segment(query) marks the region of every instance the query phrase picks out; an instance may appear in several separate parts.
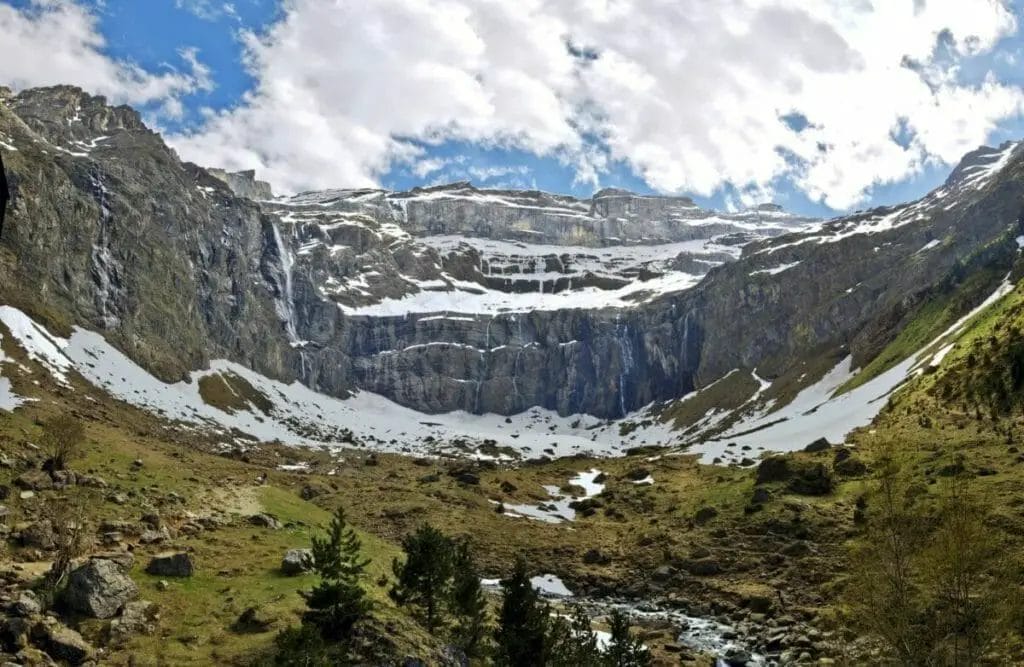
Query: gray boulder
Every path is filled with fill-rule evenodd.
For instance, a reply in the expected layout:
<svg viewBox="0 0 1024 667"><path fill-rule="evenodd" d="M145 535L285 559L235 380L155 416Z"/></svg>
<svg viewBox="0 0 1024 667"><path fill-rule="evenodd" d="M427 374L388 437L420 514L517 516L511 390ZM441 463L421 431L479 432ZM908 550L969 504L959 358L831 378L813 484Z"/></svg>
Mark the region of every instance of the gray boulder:
<svg viewBox="0 0 1024 667"><path fill-rule="evenodd" d="M132 580L117 563L111 560L94 558L72 571L69 576L68 585L64 595L66 604L75 611L93 617L103 619L113 617L127 603L138 596L138 588Z"/></svg>
<svg viewBox="0 0 1024 667"><path fill-rule="evenodd" d="M297 548L288 550L283 557L281 565L281 572L286 575L291 576L299 575L308 572L312 569L313 557L311 549Z"/></svg>
<svg viewBox="0 0 1024 667"><path fill-rule="evenodd" d="M159 615L157 604L144 600L136 600L125 605L121 616L112 620L110 626L110 640L112 645L119 646L124 645L132 636L140 634L152 634L155 630Z"/></svg>
<svg viewBox="0 0 1024 667"><path fill-rule="evenodd" d="M55 620L47 618L34 625L31 632L31 641L36 646L58 661L73 665L79 665L93 660L95 656L95 650L79 633L59 623Z"/></svg>
<svg viewBox="0 0 1024 667"><path fill-rule="evenodd" d="M183 552L169 552L154 556L150 561L146 568L147 573L158 576L181 577L189 577L193 574L194 568L193 558L187 553Z"/></svg>

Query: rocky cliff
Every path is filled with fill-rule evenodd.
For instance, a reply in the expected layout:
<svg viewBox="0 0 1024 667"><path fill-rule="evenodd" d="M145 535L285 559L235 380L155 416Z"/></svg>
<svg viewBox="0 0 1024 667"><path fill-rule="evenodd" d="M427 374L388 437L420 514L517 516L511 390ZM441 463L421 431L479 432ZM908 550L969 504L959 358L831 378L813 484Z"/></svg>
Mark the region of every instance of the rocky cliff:
<svg viewBox="0 0 1024 667"><path fill-rule="evenodd" d="M274 199L248 174L230 178L183 162L129 110L65 87L26 91L0 100L0 136L14 198L0 257L0 297L49 321L95 328L145 366L169 379L222 356L286 381L296 378L319 391L339 396L362 387L419 410L515 413L533 406L619 418L651 402L670 401L742 369L760 378L795 385L814 379L814 359L850 354L863 366L897 335L909 314L923 302L954 291L970 276L984 276L978 294L997 283L1016 258L1024 185L1020 155L1015 143L970 154L943 187L916 202L818 223L767 206L735 215L702 210L686 198L654 197L606 189L587 201L537 192L478 190L465 183L403 192L338 190Z"/></svg>

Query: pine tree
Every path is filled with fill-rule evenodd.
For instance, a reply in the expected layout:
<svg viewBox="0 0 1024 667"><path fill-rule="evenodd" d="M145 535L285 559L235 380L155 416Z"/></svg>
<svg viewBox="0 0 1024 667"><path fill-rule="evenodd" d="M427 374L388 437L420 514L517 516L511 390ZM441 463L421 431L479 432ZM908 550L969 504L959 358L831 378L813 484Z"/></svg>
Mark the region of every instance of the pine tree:
<svg viewBox="0 0 1024 667"><path fill-rule="evenodd" d="M313 571L320 576L320 581L311 591L304 593L308 608L303 617L304 621L317 627L325 640L338 641L348 637L355 623L369 612L370 606L359 580L369 562L361 556L361 542L351 527L347 523L344 510L339 508L332 519L327 537L312 539Z"/></svg>
<svg viewBox="0 0 1024 667"><path fill-rule="evenodd" d="M552 620L548 638L550 649L549 667L577 667L581 665L600 665L602 661L602 654L599 647L596 633L592 629L590 618L582 607L575 607L569 617L557 617Z"/></svg>
<svg viewBox="0 0 1024 667"><path fill-rule="evenodd" d="M629 630L630 625L628 617L622 612L614 609L609 620L611 637L602 662L608 667L647 667L650 663L650 657L649 653L640 640L633 637Z"/></svg>
<svg viewBox="0 0 1024 667"><path fill-rule="evenodd" d="M541 600L531 584L525 560L519 557L509 578L502 581L503 599L499 624L495 634L497 646L496 662L503 667L531 667L547 663L549 655L547 637L550 612L548 605Z"/></svg>
<svg viewBox="0 0 1024 667"><path fill-rule="evenodd" d="M468 540L461 540L455 547L453 557L453 573L450 600L450 608L456 619L455 641L470 658L478 657L481 652L482 644L488 620L486 610L487 602L480 584L480 576Z"/></svg>
<svg viewBox="0 0 1024 667"><path fill-rule="evenodd" d="M420 606L424 611L427 628L432 632L443 619L443 604L448 598L453 562L453 545L451 539L431 526L425 525L403 539L403 546L406 556L405 561L394 560L392 569L398 581L391 591L392 598L400 604L412 604Z"/></svg>

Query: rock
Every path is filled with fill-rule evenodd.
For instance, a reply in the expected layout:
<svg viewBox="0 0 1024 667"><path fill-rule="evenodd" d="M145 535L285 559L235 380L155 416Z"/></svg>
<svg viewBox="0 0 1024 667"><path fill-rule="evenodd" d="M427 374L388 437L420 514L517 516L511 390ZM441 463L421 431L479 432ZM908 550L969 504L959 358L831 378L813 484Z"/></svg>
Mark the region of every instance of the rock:
<svg viewBox="0 0 1024 667"><path fill-rule="evenodd" d="M166 591L170 588L170 584L165 580L161 580L157 582L156 587L160 592Z"/></svg>
<svg viewBox="0 0 1024 667"><path fill-rule="evenodd" d="M154 530L158 530L163 526L160 514L157 512L146 512L141 517L141 522Z"/></svg>
<svg viewBox="0 0 1024 667"><path fill-rule="evenodd" d="M850 448L841 446L835 449L833 460L834 464L840 463L842 461L847 459L853 455L853 452Z"/></svg>
<svg viewBox="0 0 1024 667"><path fill-rule="evenodd" d="M30 590L25 590L20 592L17 598L11 604L8 610L11 615L19 617L29 617L42 613L42 606L34 592Z"/></svg>
<svg viewBox="0 0 1024 667"><path fill-rule="evenodd" d="M95 658L95 649L77 632L51 619L47 618L35 624L31 631L31 640L33 644L44 651L56 660L66 662L71 665L80 665Z"/></svg>
<svg viewBox="0 0 1024 667"><path fill-rule="evenodd" d="M278 530L282 528L282 524L273 516L265 513L261 513L250 516L248 520L251 525L268 528L274 530Z"/></svg>
<svg viewBox="0 0 1024 667"><path fill-rule="evenodd" d="M755 478L757 484L762 484L785 481L792 475L789 463L789 459L783 456L773 456L763 460L757 467Z"/></svg>
<svg viewBox="0 0 1024 667"><path fill-rule="evenodd" d="M42 519L31 524L22 530L19 535L21 543L27 547L47 550L52 549L55 545L55 537L52 522L47 519Z"/></svg>
<svg viewBox="0 0 1024 667"><path fill-rule="evenodd" d="M81 474L77 476L77 484L80 486L103 489L108 486L107 482L102 478L94 475Z"/></svg>
<svg viewBox="0 0 1024 667"><path fill-rule="evenodd" d="M243 611L231 627L232 631L239 633L263 633L270 630L276 618L267 614L266 612L256 607L249 607Z"/></svg>
<svg viewBox="0 0 1024 667"><path fill-rule="evenodd" d="M755 487L751 497L751 504L762 504L767 502L770 500L771 496L770 492L766 489L762 487Z"/></svg>
<svg viewBox="0 0 1024 667"><path fill-rule="evenodd" d="M125 494L121 493L111 493L106 496L106 500L114 504L120 505L124 505L128 503L128 498Z"/></svg>
<svg viewBox="0 0 1024 667"><path fill-rule="evenodd" d="M718 510L713 507L705 506L698 509L694 516L694 522L698 525L704 525L714 518L718 516Z"/></svg>
<svg viewBox="0 0 1024 667"><path fill-rule="evenodd" d="M583 554L583 562L586 564L590 564L605 565L611 562L612 558L598 549L591 548Z"/></svg>
<svg viewBox="0 0 1024 667"><path fill-rule="evenodd" d="M868 468L866 464L859 458L852 456L848 456L840 460L837 460L834 464L834 469L835 473L843 477L859 477L867 474Z"/></svg>
<svg viewBox="0 0 1024 667"><path fill-rule="evenodd" d="M832 492L834 485L834 480L831 472L826 465L818 463L801 466L797 473L788 482L787 489L793 493L816 496L826 495Z"/></svg>
<svg viewBox="0 0 1024 667"><path fill-rule="evenodd" d="M422 484L427 484L439 482L441 478L439 474L435 473L429 473L418 478L418 482Z"/></svg>
<svg viewBox="0 0 1024 667"><path fill-rule="evenodd" d="M126 604L121 615L111 621L109 630L111 643L115 646L122 646L134 636L141 634L149 635L155 631L159 616L157 604L144 600L136 600Z"/></svg>
<svg viewBox="0 0 1024 667"><path fill-rule="evenodd" d="M480 481L480 478L478 474L471 472L461 472L455 478L458 483L466 485L479 485Z"/></svg>
<svg viewBox="0 0 1024 667"><path fill-rule="evenodd" d="M91 617L103 619L113 617L128 602L136 598L139 589L119 564L107 559L93 558L70 573L64 596L65 603L73 610Z"/></svg>
<svg viewBox="0 0 1024 667"><path fill-rule="evenodd" d="M805 446L803 452L815 453L825 451L831 448L832 446L826 438L822 437Z"/></svg>
<svg viewBox="0 0 1024 667"><path fill-rule="evenodd" d="M35 498L35 492L31 490L20 491L19 498L22 500L29 500Z"/></svg>
<svg viewBox="0 0 1024 667"><path fill-rule="evenodd" d="M170 540L169 530L165 527L163 527L158 530L146 530L139 536L138 541L142 544L158 544Z"/></svg>
<svg viewBox="0 0 1024 667"><path fill-rule="evenodd" d="M810 548L806 541L798 541L788 544L782 548L781 553L790 557L801 557L810 553Z"/></svg>
<svg viewBox="0 0 1024 667"><path fill-rule="evenodd" d="M683 563L684 568L691 574L697 576L710 576L718 574L723 570L717 561L710 559L704 559L688 560Z"/></svg>
<svg viewBox="0 0 1024 667"><path fill-rule="evenodd" d="M660 582L666 582L672 579L675 574L675 569L669 565L662 565L652 572L652 580Z"/></svg>
<svg viewBox="0 0 1024 667"><path fill-rule="evenodd" d="M286 575L290 576L294 576L308 572L312 569L313 559L312 550L304 548L297 548L287 550L282 560L281 567L281 572Z"/></svg>
<svg viewBox="0 0 1024 667"><path fill-rule="evenodd" d="M306 484L301 488L299 495L304 500L311 500L325 492L322 488L308 484Z"/></svg>
<svg viewBox="0 0 1024 667"><path fill-rule="evenodd" d="M14 485L23 490L39 491L52 489L54 486L53 480L47 472L39 470L27 471L14 480Z"/></svg>
<svg viewBox="0 0 1024 667"><path fill-rule="evenodd" d="M192 557L188 553L182 552L169 552L157 555L152 558L146 568L147 573L158 576L179 577L190 577L194 570L194 565Z"/></svg>

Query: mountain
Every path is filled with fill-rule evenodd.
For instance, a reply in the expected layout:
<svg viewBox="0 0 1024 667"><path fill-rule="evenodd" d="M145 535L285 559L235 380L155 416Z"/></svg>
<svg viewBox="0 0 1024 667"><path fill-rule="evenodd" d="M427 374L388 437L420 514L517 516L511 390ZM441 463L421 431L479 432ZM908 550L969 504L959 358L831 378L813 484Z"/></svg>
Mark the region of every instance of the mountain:
<svg viewBox="0 0 1024 667"><path fill-rule="evenodd" d="M1016 143L968 154L944 185L918 201L821 222L790 215L769 204L737 214L702 210L686 197L645 196L605 189L586 200L534 191L481 190L465 183L395 192L380 190L336 190L276 198L251 172L231 174L182 162L132 111L68 86L0 94L0 140L6 148L13 200L2 244L0 298L64 336L76 325L98 332L133 364L162 382L187 381L220 360L284 385L296 380L326 398L394 401L416 414L532 415L546 423L598 423L605 419L609 439L624 431L634 445L658 439L682 444L753 431L772 441L763 429L830 400L841 387L853 396L859 420L816 426L831 432L873 417L879 398L910 370L898 365L998 288L1018 256L1022 157ZM899 337L926 306L940 314L910 342Z"/></svg>
<svg viewBox="0 0 1024 667"><path fill-rule="evenodd" d="M8 557L0 567L0 652L8 662L36 664L101 656L104 664L262 664L273 657L277 632L296 625L315 575L288 576L281 558L309 543L342 506L371 561L364 583L374 611L359 626L357 651L365 664L464 664L446 632L429 632L416 612L389 594L405 538L426 524L473 545L481 582L489 591L524 554L540 588L561 615L578 595L591 616L626 609L657 664L876 664L886 648L851 618L850 598L873 584L857 560L879 535L879 478L898 461L905 492L894 494L916 566L944 556L930 534L962 487L980 504L968 552L991 566L977 580L1001 590L1002 555L1019 553L1024 527L1019 444L1022 380L1024 153L1017 143L967 154L941 187L917 201L822 221L791 216L772 204L733 214L702 210L687 199L602 190L589 199L454 184L402 192L339 189L278 198L253 172L230 173L183 162L133 111L67 86L0 94L0 144L13 198L0 246L0 532ZM89 560L74 571L102 574L113 595L140 595L109 619L81 618L33 594L66 529L85 538ZM64 416L82 425L85 436L67 471L48 461L46 432ZM1014 664L1024 647L1015 624L990 645L992 664ZM170 549L189 564L190 580L145 571ZM946 619L947 598L937 586L938 613L914 617Z"/></svg>

